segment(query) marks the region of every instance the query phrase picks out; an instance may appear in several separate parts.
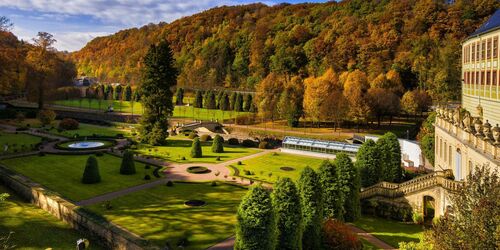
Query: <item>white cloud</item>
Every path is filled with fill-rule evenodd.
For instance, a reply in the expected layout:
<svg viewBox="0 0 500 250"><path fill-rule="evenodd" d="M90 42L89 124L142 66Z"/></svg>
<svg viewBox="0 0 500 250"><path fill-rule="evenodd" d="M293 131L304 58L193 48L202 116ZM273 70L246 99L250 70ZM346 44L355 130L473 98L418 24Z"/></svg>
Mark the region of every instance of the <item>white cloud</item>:
<svg viewBox="0 0 500 250"><path fill-rule="evenodd" d="M96 37L109 35L111 33L105 32L58 32L53 34L57 41L56 46L58 50L65 51L75 51L85 46L85 44Z"/></svg>

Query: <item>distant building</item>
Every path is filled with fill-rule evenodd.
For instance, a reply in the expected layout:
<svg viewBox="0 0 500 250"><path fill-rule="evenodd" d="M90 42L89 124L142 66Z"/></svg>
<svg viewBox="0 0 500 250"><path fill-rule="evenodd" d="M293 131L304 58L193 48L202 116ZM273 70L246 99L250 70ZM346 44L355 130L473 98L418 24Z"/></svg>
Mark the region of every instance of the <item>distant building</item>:
<svg viewBox="0 0 500 250"><path fill-rule="evenodd" d="M75 86L80 87L87 87L92 85L96 83L97 83L97 79L93 77L83 76L78 78L77 78L74 83Z"/></svg>

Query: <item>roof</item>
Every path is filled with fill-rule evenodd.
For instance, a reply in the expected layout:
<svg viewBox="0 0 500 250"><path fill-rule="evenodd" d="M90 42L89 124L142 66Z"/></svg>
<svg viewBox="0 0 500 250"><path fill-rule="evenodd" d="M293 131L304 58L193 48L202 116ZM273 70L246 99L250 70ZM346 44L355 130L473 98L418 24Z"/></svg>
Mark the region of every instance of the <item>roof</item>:
<svg viewBox="0 0 500 250"><path fill-rule="evenodd" d="M493 15L481 26L473 33L469 36L469 38L475 36L483 34L500 28L500 9L497 9Z"/></svg>
<svg viewBox="0 0 500 250"><path fill-rule="evenodd" d="M355 144L351 144L343 142L331 141L311 139L302 138L296 137L292 137L288 136L283 139L283 144L290 144L304 146L308 146L317 148L332 149L337 151L341 151L355 153L359 150L360 145Z"/></svg>

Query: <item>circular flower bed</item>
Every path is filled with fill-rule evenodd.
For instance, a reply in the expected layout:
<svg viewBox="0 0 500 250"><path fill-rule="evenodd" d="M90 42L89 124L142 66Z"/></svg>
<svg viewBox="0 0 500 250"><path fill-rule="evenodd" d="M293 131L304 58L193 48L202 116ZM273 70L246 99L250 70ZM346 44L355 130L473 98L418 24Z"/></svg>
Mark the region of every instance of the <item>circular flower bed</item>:
<svg viewBox="0 0 500 250"><path fill-rule="evenodd" d="M205 167L201 166L192 166L187 168L187 172L195 174L203 174L210 173L211 171L211 170Z"/></svg>
<svg viewBox="0 0 500 250"><path fill-rule="evenodd" d="M108 148L113 146L117 143L113 140L93 139L89 139L87 140L74 140L66 141L59 143L55 145L56 148L62 150L78 151L83 150L96 150Z"/></svg>
<svg viewBox="0 0 500 250"><path fill-rule="evenodd" d="M280 167L281 170L286 171L292 171L296 170L292 167L284 166L285 167Z"/></svg>
<svg viewBox="0 0 500 250"><path fill-rule="evenodd" d="M206 204L206 202L202 200L187 200L189 201L185 201L184 203L186 206L193 207L202 206Z"/></svg>

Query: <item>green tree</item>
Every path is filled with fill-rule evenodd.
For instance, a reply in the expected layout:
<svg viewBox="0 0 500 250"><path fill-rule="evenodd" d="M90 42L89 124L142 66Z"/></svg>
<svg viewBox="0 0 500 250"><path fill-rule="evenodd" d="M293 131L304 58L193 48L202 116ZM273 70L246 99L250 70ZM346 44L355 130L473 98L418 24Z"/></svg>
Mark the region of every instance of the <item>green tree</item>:
<svg viewBox="0 0 500 250"><path fill-rule="evenodd" d="M92 156L90 156L87 160L86 164L82 178L82 183L87 184L92 184L101 182L101 179L99 171L98 163L96 157Z"/></svg>
<svg viewBox="0 0 500 250"><path fill-rule="evenodd" d="M458 190L451 195L451 210L454 214L449 214L442 217L435 224L430 231L429 238L435 249L442 249L446 250L459 249L498 249L500 240L500 181L498 169L492 169L488 166L476 166L470 173L466 180Z"/></svg>
<svg viewBox="0 0 500 250"><path fill-rule="evenodd" d="M132 175L136 173L136 171L134 159L133 152L127 150L127 151L124 152L122 159L120 170L120 174L125 175Z"/></svg>
<svg viewBox="0 0 500 250"><path fill-rule="evenodd" d="M399 142L397 137L393 132L388 132L378 139L377 143L378 149L381 155L382 175L382 180L390 182L401 182L404 174L404 170L401 166L401 150Z"/></svg>
<svg viewBox="0 0 500 250"><path fill-rule="evenodd" d="M196 90L195 100L194 107L197 108L202 108L203 106L203 92L200 90Z"/></svg>
<svg viewBox="0 0 500 250"><path fill-rule="evenodd" d="M298 185L301 201L303 226L302 243L302 249L307 250L312 250L321 249L321 228L323 217L323 211L322 188L317 174L311 167L307 167L302 171L298 181Z"/></svg>
<svg viewBox="0 0 500 250"><path fill-rule="evenodd" d="M243 198L238 209L237 216L235 250L274 250L276 245L276 226L275 213L273 209L272 200L268 191L259 185L250 189Z"/></svg>
<svg viewBox="0 0 500 250"><path fill-rule="evenodd" d="M277 242L276 249L301 249L302 241L302 222L300 197L295 183L289 178L285 177L286 178L281 178L273 185L272 201L276 217L276 221L277 225L276 230Z"/></svg>
<svg viewBox="0 0 500 250"><path fill-rule="evenodd" d="M381 172L382 172L381 165L381 155L378 148L377 144L373 140L369 139L362 144L358 151L356 155L356 162L355 164L359 171L362 186L365 187L371 186L377 183L382 179Z"/></svg>
<svg viewBox="0 0 500 250"><path fill-rule="evenodd" d="M43 126L49 125L54 121L56 117L56 113L53 111L49 109L43 109L38 112L38 118L42 124Z"/></svg>
<svg viewBox="0 0 500 250"><path fill-rule="evenodd" d="M212 91L210 91L206 93L206 107L204 108L211 109L215 109L216 107L216 97L214 92Z"/></svg>
<svg viewBox="0 0 500 250"><path fill-rule="evenodd" d="M120 99L122 96L122 91L123 89L121 85L119 84L114 88L113 95L113 99L116 100L120 100Z"/></svg>
<svg viewBox="0 0 500 250"><path fill-rule="evenodd" d="M191 157L194 158L201 158L202 156L202 150L201 143L198 137L195 137L192 143L191 152Z"/></svg>
<svg viewBox="0 0 500 250"><path fill-rule="evenodd" d="M223 138L219 135L217 134L214 139L212 143L212 152L217 153L223 153L224 151L223 142Z"/></svg>
<svg viewBox="0 0 500 250"><path fill-rule="evenodd" d="M433 165L434 165L435 159L435 147L434 143L435 139L435 132L434 125L436 116L436 112L431 112L425 121L422 123L419 134L417 136L417 140L421 141L420 142L423 153L427 160Z"/></svg>
<svg viewBox="0 0 500 250"><path fill-rule="evenodd" d="M131 84L127 84L123 92L122 100L129 101L133 100L132 99L132 89L130 85Z"/></svg>
<svg viewBox="0 0 500 250"><path fill-rule="evenodd" d="M243 110L243 97L241 93L238 93L236 96L234 107L234 111L238 112L242 112Z"/></svg>
<svg viewBox="0 0 500 250"><path fill-rule="evenodd" d="M232 92L229 98L229 102L230 106L229 109L231 110L235 110L235 106L236 102L237 94L236 92Z"/></svg>
<svg viewBox="0 0 500 250"><path fill-rule="evenodd" d="M156 45L151 45L144 59L143 75L144 75L142 83L140 87L142 96L142 104L144 108L144 112L141 119L141 132L143 141L149 141L153 128L161 129L168 135L168 118L172 116L173 110L172 94L171 87L175 86L177 81L177 70L174 66L175 61L171 50L167 41L163 41Z"/></svg>
<svg viewBox="0 0 500 250"><path fill-rule="evenodd" d="M225 111L229 110L229 98L227 93L223 93L223 95L220 101L219 108L220 110Z"/></svg>
<svg viewBox="0 0 500 250"><path fill-rule="evenodd" d="M360 214L360 201L359 197L360 187L360 181L358 171L355 167L351 159L347 154L343 153L336 154L335 163L337 170L338 182L339 188L343 194L342 207L343 211L342 218L348 222L352 222L359 218Z"/></svg>
<svg viewBox="0 0 500 250"><path fill-rule="evenodd" d="M339 190L338 179L338 173L337 168L335 164L327 160L325 160L321 165L319 171L319 179L322 187L323 193L324 216L328 218L338 218L341 216L342 210L343 193Z"/></svg>
<svg viewBox="0 0 500 250"><path fill-rule="evenodd" d="M105 93L104 99L108 100L112 98L113 93L113 89L111 85L108 84L104 86L104 95Z"/></svg>
<svg viewBox="0 0 500 250"><path fill-rule="evenodd" d="M244 96L244 100L243 109L244 112L249 112L251 108L251 107L253 104L253 98L252 94L248 94Z"/></svg>
<svg viewBox="0 0 500 250"><path fill-rule="evenodd" d="M182 88L178 88L176 92L176 105L183 105L184 93L184 89Z"/></svg>

